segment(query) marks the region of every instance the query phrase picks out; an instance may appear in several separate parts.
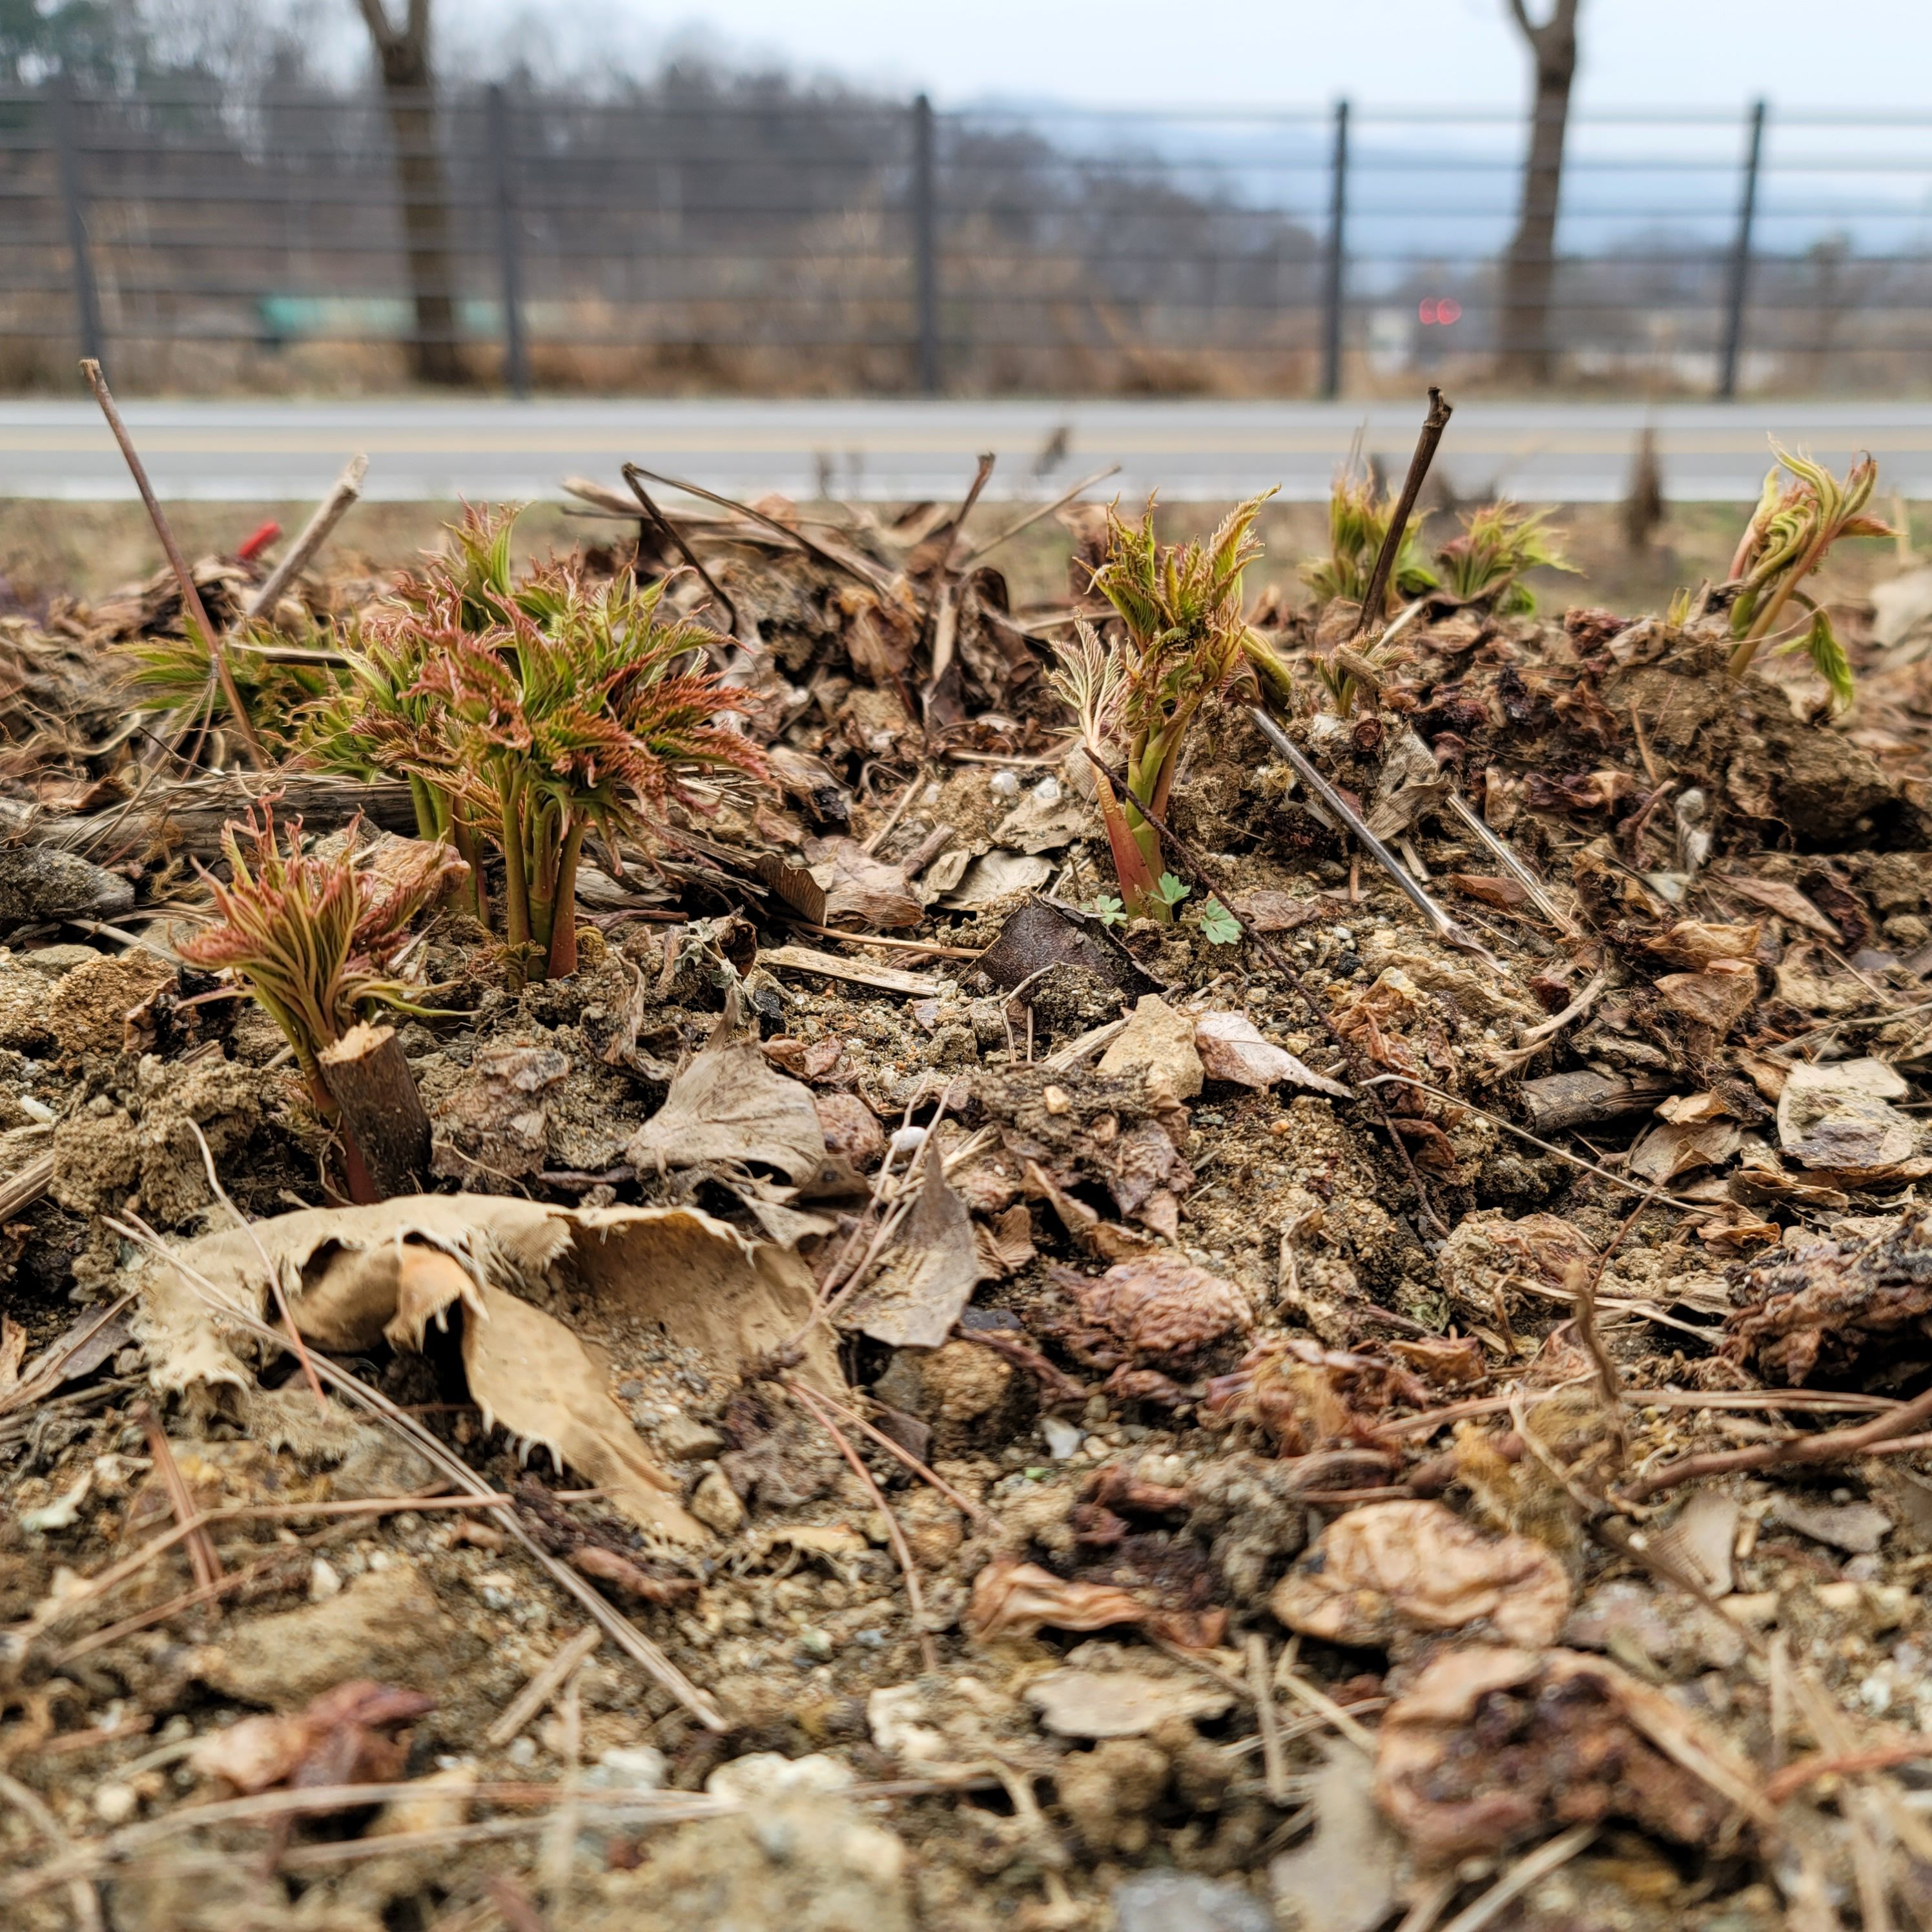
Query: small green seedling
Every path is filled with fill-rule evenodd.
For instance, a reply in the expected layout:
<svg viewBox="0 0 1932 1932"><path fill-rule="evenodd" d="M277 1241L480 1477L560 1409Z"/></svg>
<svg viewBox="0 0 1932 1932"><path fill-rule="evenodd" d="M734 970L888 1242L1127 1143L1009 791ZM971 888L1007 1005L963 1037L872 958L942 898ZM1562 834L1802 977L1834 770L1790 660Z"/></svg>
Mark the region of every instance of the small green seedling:
<svg viewBox="0 0 1932 1932"><path fill-rule="evenodd" d="M1099 894L1094 899L1091 910L1104 925L1109 926L1124 925L1126 922L1126 915L1121 899L1105 894Z"/></svg>
<svg viewBox="0 0 1932 1932"><path fill-rule="evenodd" d="M1227 945L1239 943L1244 931L1238 920L1217 898L1210 898L1202 908L1198 923L1202 935L1214 945Z"/></svg>
<svg viewBox="0 0 1932 1932"><path fill-rule="evenodd" d="M1166 916L1171 919L1174 908L1190 896L1191 889L1171 872L1162 872L1154 886L1154 896L1166 909Z"/></svg>

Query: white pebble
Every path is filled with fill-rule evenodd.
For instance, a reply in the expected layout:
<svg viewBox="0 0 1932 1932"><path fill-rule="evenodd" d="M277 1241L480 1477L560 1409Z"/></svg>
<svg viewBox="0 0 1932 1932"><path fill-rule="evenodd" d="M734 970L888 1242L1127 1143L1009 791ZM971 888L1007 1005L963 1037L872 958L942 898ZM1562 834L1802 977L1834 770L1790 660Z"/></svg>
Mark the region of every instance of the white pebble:
<svg viewBox="0 0 1932 1932"><path fill-rule="evenodd" d="M928 1130L925 1126L907 1125L896 1130L891 1137L890 1145L891 1154L896 1157L909 1158L918 1154L924 1144Z"/></svg>
<svg viewBox="0 0 1932 1932"><path fill-rule="evenodd" d="M92 1802L96 1815L103 1824L112 1828L124 1825L133 1818L139 1808L139 1796L130 1785L117 1780L106 1780L97 1787Z"/></svg>
<svg viewBox="0 0 1932 1932"><path fill-rule="evenodd" d="M1042 778L1033 789L1033 796L1042 806L1050 806L1058 802L1061 795L1061 789L1058 778L1050 775Z"/></svg>
<svg viewBox="0 0 1932 1932"><path fill-rule="evenodd" d="M343 1588L342 1578L338 1570L324 1558L318 1557L312 1563L308 1592L309 1600L313 1603L322 1601L336 1596Z"/></svg>
<svg viewBox="0 0 1932 1932"><path fill-rule="evenodd" d="M1011 770L1002 768L992 772L988 781L989 789L994 796L1002 798L1016 797L1020 789L1020 782L1016 773Z"/></svg>
<svg viewBox="0 0 1932 1932"><path fill-rule="evenodd" d="M58 1118L53 1108L32 1096L23 1094L17 1096L20 1106L32 1120L42 1124L53 1124Z"/></svg>
<svg viewBox="0 0 1932 1932"><path fill-rule="evenodd" d="M1060 1418L1048 1415L1040 1418L1039 1427L1052 1456L1057 1460L1066 1460L1077 1454L1085 1438L1085 1431Z"/></svg>

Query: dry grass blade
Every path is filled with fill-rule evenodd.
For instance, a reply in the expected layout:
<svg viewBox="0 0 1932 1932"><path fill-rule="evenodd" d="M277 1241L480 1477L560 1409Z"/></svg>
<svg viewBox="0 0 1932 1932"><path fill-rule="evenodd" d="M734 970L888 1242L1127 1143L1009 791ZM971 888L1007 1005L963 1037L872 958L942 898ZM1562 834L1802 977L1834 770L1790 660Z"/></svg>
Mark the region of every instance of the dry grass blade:
<svg viewBox="0 0 1932 1932"><path fill-rule="evenodd" d="M917 1630L923 1667L928 1672L937 1672L940 1664L932 1636L925 1626L925 1600L915 1561L896 1516L874 1478L854 1448L828 1412L801 1384L787 1383L790 1392L825 1429L851 1468L866 1488L885 1522L891 1544L905 1579L910 1609Z"/></svg>
<svg viewBox="0 0 1932 1932"><path fill-rule="evenodd" d="M204 1592L213 1589L223 1580L223 1569L210 1538L198 1519L198 1514L161 1423L151 1406L144 1402L137 1406L134 1414L142 1430L157 1472L167 1493L178 1523L185 1529L184 1538L198 1588Z"/></svg>
<svg viewBox="0 0 1932 1932"><path fill-rule="evenodd" d="M594 1625L580 1630L564 1641L554 1655L535 1674L484 1733L485 1742L496 1748L508 1743L535 1718L603 1640L603 1632Z"/></svg>
<svg viewBox="0 0 1932 1932"><path fill-rule="evenodd" d="M1574 1826L1521 1858L1486 1892L1442 1928L1442 1932L1478 1932L1490 1924L1516 1898L1581 1852L1595 1837L1600 1828L1592 1822Z"/></svg>
<svg viewBox="0 0 1932 1932"><path fill-rule="evenodd" d="M10 1775L0 1772L0 1795L25 1814L38 1832L56 1847L57 1855L68 1852L73 1844L51 1810L37 1793ZM90 1880L78 1873L68 1881L74 1918L80 1932L102 1932L104 1923L99 1900Z"/></svg>

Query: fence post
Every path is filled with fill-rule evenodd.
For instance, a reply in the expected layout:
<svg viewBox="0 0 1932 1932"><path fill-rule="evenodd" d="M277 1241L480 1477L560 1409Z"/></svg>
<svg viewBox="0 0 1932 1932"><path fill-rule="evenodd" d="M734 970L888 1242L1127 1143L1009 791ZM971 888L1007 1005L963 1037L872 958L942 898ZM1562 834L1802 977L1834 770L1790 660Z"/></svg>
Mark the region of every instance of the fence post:
<svg viewBox="0 0 1932 1932"><path fill-rule="evenodd" d="M940 381L938 320L934 114L928 97L922 93L915 98L912 110L913 159L911 211L915 278L917 382L921 393L938 394Z"/></svg>
<svg viewBox="0 0 1932 1932"><path fill-rule="evenodd" d="M1329 221L1325 250L1321 397L1333 400L1340 396L1342 376L1342 328L1346 270L1345 231L1350 104L1346 98L1338 100L1335 106Z"/></svg>
<svg viewBox="0 0 1932 1932"><path fill-rule="evenodd" d="M1760 98L1752 106L1736 235L1730 268L1724 333L1718 393L1725 400L1735 398L1742 346L1755 213L1767 104Z"/></svg>
<svg viewBox="0 0 1932 1932"><path fill-rule="evenodd" d="M520 400L529 397L530 382L522 310L520 222L516 195L514 123L512 106L503 85L493 82L487 92L487 136L491 148L495 193L506 381L512 394Z"/></svg>
<svg viewBox="0 0 1932 1932"><path fill-rule="evenodd" d="M47 98L60 191L71 260L71 272L77 330L83 357L104 362L101 319L88 243L78 146L77 104L72 76L63 70L52 76Z"/></svg>

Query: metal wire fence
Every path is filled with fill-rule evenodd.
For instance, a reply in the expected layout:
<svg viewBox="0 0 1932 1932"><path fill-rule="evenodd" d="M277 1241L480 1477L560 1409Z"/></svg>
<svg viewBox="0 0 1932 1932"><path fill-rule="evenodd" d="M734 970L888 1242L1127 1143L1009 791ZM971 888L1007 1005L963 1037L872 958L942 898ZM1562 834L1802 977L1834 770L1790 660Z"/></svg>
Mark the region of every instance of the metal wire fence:
<svg viewBox="0 0 1932 1932"><path fill-rule="evenodd" d="M392 389L414 379L552 389L791 393L1378 394L1426 370L1474 387L1508 380L1516 312L1502 302L1502 262L1514 225L1526 129L1507 115L1354 110L1159 116L1060 110L934 113L924 101L658 91L618 102L479 91L438 98L298 92L238 101L191 90L90 95L60 84L0 94L0 388L66 388L76 351L98 352L124 387L182 391ZM1740 113L1580 116L1571 124L1546 313L1536 323L1554 380L1602 394L1924 390L1932 374L1932 116L1807 116L1758 109Z"/></svg>

